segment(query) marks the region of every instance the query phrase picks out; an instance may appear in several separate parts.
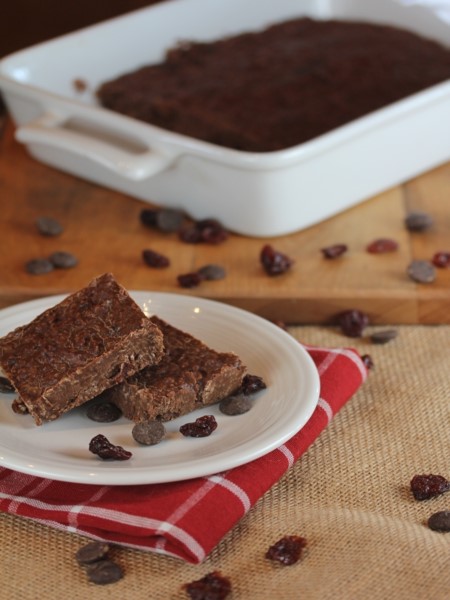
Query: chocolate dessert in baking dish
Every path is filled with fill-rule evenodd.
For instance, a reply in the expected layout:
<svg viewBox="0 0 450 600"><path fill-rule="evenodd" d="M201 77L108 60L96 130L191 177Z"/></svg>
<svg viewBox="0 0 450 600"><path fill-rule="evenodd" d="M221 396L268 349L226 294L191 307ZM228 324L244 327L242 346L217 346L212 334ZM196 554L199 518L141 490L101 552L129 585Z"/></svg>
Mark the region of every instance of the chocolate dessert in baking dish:
<svg viewBox="0 0 450 600"><path fill-rule="evenodd" d="M19 399L16 403L16 412L30 412L37 425L54 420L64 413L92 398L141 369L159 362L163 353L163 337L159 328L149 320L123 287L119 285L111 274L103 274L88 285L38 316L28 324L14 330L0 340L0 365L19 394Z"/></svg>
<svg viewBox="0 0 450 600"><path fill-rule="evenodd" d="M362 22L300 18L274 25L262 31L241 34L212 42L185 42L169 50L163 63L145 66L100 85L97 93L100 103L106 108L169 130L226 147L253 152L264 152L288 148L312 139L378 109L450 78L450 49L409 31L395 27Z"/></svg>
<svg viewBox="0 0 450 600"><path fill-rule="evenodd" d="M162 331L164 340L164 355L157 365L147 367L116 386L107 392L107 397L121 409L125 417L136 422L155 420L167 421L188 413L196 409L218 402L236 391L241 385L246 369L237 355L230 352L217 352L191 335L169 324L157 316L153 316L149 320Z"/></svg>

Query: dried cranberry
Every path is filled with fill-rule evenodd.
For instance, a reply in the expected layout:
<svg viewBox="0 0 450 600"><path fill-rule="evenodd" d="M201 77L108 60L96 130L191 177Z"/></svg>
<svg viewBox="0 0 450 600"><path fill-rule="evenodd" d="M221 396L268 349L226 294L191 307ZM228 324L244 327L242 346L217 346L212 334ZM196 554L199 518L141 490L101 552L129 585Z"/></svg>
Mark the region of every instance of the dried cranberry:
<svg viewBox="0 0 450 600"><path fill-rule="evenodd" d="M379 238L370 243L366 248L369 253L378 254L392 252L398 250L398 244L395 240L387 238Z"/></svg>
<svg viewBox="0 0 450 600"><path fill-rule="evenodd" d="M199 230L201 234L201 240L207 243L214 244L218 244L224 242L229 236L228 231L224 228L220 222L214 219L205 219L197 222L196 226Z"/></svg>
<svg viewBox="0 0 450 600"><path fill-rule="evenodd" d="M450 482L444 477L440 475L429 474L427 475L415 475L410 482L410 487L415 499L420 501L432 498L440 495L450 490Z"/></svg>
<svg viewBox="0 0 450 600"><path fill-rule="evenodd" d="M432 262L436 267L441 268L450 268L450 252L445 251L441 251L436 253L435 253L432 259Z"/></svg>
<svg viewBox="0 0 450 600"><path fill-rule="evenodd" d="M303 549L307 546L307 540L303 537L291 535L292 536L284 536L269 548L265 556L269 559L280 563L287 566L295 564L301 557Z"/></svg>
<svg viewBox="0 0 450 600"><path fill-rule="evenodd" d="M345 253L348 249L347 245L343 244L337 244L322 248L321 251L326 259L333 259L339 257Z"/></svg>
<svg viewBox="0 0 450 600"><path fill-rule="evenodd" d="M213 572L209 573L202 578L184 585L183 588L185 589L191 600L223 600L231 593L231 584L229 579L217 571Z"/></svg>
<svg viewBox="0 0 450 600"><path fill-rule="evenodd" d="M180 240L186 243L195 244L200 243L202 240L201 233L199 229L197 229L195 225L190 225L180 230L179 235Z"/></svg>
<svg viewBox="0 0 450 600"><path fill-rule="evenodd" d="M191 437L206 437L210 435L217 427L217 421L213 415L206 415L196 419L195 422L187 423L181 426L179 430L184 436Z"/></svg>
<svg viewBox="0 0 450 600"><path fill-rule="evenodd" d="M263 246L260 255L260 260L266 273L271 276L276 276L284 273L290 269L293 264L293 260L285 254L276 250L271 245L267 244Z"/></svg>
<svg viewBox="0 0 450 600"><path fill-rule="evenodd" d="M99 456L100 458L105 459L119 460L121 461L130 459L133 454L120 446L114 445L102 434L99 434L90 441L89 448L90 452Z"/></svg>
<svg viewBox="0 0 450 600"><path fill-rule="evenodd" d="M241 390L244 395L250 395L259 391L266 388L266 384L262 378L262 377L254 375L246 374L243 378L241 386Z"/></svg>
<svg viewBox="0 0 450 600"><path fill-rule="evenodd" d="M148 266L159 269L168 267L170 264L169 258L157 252L150 249L144 249L142 252L142 256L144 261Z"/></svg>
<svg viewBox="0 0 450 600"><path fill-rule="evenodd" d="M369 325L369 317L363 312L357 309L351 309L342 312L337 317L338 324L345 336L352 337L361 337L365 328Z"/></svg>
<svg viewBox="0 0 450 600"><path fill-rule="evenodd" d="M218 244L224 242L229 236L228 231L224 228L220 222L214 219L204 219L199 221L198 221L191 225L180 230L179 235L181 240L187 243L200 243L202 242L212 244Z"/></svg>
<svg viewBox="0 0 450 600"><path fill-rule="evenodd" d="M363 363L368 370L374 368L374 364L373 360L369 354L365 354L361 356L361 361L362 359Z"/></svg>
<svg viewBox="0 0 450 600"><path fill-rule="evenodd" d="M198 286L203 281L203 277L197 272L190 273L178 275L177 279L180 286L184 288L193 288Z"/></svg>

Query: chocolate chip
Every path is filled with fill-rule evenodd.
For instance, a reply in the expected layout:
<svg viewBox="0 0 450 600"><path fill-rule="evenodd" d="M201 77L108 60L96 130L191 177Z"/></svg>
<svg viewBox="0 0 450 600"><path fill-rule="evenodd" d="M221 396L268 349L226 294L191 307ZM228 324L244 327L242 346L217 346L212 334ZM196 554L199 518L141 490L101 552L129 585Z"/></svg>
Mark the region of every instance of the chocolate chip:
<svg viewBox="0 0 450 600"><path fill-rule="evenodd" d="M405 225L408 230L418 232L424 231L428 229L433 225L433 221L432 217L428 214L424 212L419 211L415 211L408 214L405 219Z"/></svg>
<svg viewBox="0 0 450 600"><path fill-rule="evenodd" d="M226 270L222 266L215 264L208 264L198 269L198 273L203 279L208 280L220 280L226 278Z"/></svg>
<svg viewBox="0 0 450 600"><path fill-rule="evenodd" d="M75 556L77 561L80 565L85 565L90 564L102 559L106 556L109 551L110 547L106 542L94 541L87 544L78 549Z"/></svg>
<svg viewBox="0 0 450 600"><path fill-rule="evenodd" d="M90 419L97 422L113 422L117 420L121 417L122 413L120 409L114 404L109 402L99 402L92 405L88 407L86 412L86 416Z"/></svg>
<svg viewBox="0 0 450 600"><path fill-rule="evenodd" d="M436 531L446 532L450 532L450 510L440 511L433 514L429 517L427 524L429 528Z"/></svg>
<svg viewBox="0 0 450 600"><path fill-rule="evenodd" d="M219 404L219 410L224 414L231 416L244 414L250 410L252 406L251 400L247 397L243 395L237 395L235 396L230 396L222 400Z"/></svg>
<svg viewBox="0 0 450 600"><path fill-rule="evenodd" d="M435 280L436 276L436 272L434 267L432 263L428 261L424 260L413 260L409 265L407 269L407 273L412 280L419 283L431 283Z"/></svg>
<svg viewBox="0 0 450 600"><path fill-rule="evenodd" d="M42 216L37 219L36 223L39 233L46 236L58 236L63 232L63 228L61 224L55 219L51 217Z"/></svg>
<svg viewBox="0 0 450 600"><path fill-rule="evenodd" d="M35 275L39 275L46 274L54 270L54 266L52 262L46 258L39 258L37 259L33 259L27 262L25 266L26 271L30 274Z"/></svg>
<svg viewBox="0 0 450 600"><path fill-rule="evenodd" d="M164 438L166 433L164 425L159 421L153 420L155 421L149 421L138 423L132 428L132 437L139 443L145 445L154 445L159 443Z"/></svg>
<svg viewBox="0 0 450 600"><path fill-rule="evenodd" d="M62 251L56 251L49 256L49 260L53 265L56 268L66 269L75 267L78 263L77 257L72 254L68 252Z"/></svg>
<svg viewBox="0 0 450 600"><path fill-rule="evenodd" d="M161 209L157 211L156 218L156 225L159 230L166 233L175 232L179 231L184 220L185 216L183 212L179 210L173 209Z"/></svg>
<svg viewBox="0 0 450 600"><path fill-rule="evenodd" d="M88 565L86 570L88 578L91 582L100 585L104 585L116 582L123 578L123 571L119 565L109 559L103 559Z"/></svg>
<svg viewBox="0 0 450 600"><path fill-rule="evenodd" d="M378 331L371 334L370 339L374 344L385 344L392 340L396 338L398 334L397 330L391 329L384 330Z"/></svg>

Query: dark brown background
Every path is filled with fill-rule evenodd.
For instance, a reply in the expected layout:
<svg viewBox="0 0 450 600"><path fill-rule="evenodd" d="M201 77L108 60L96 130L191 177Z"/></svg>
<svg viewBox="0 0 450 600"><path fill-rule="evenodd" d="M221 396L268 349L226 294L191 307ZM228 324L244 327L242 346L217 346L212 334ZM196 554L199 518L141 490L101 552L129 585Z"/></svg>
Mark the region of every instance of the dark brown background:
<svg viewBox="0 0 450 600"><path fill-rule="evenodd" d="M161 0L88 0L6 0L2 3L0 23L0 56L2 57L12 52L51 38L118 15L156 3Z"/></svg>

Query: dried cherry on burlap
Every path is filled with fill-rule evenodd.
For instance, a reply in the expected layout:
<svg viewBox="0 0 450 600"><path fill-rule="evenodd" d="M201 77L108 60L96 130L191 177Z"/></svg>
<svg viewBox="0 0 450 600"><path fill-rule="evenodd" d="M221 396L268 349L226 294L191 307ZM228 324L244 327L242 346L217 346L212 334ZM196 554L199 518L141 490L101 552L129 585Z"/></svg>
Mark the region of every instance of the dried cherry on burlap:
<svg viewBox="0 0 450 600"><path fill-rule="evenodd" d="M270 547L267 551L265 556L270 560L278 562L285 566L289 566L295 564L300 560L303 550L307 545L307 541L304 537L293 535L283 537Z"/></svg>
<svg viewBox="0 0 450 600"><path fill-rule="evenodd" d="M420 475L415 475L410 482L410 487L415 499L420 501L432 498L440 495L450 490L450 481L441 475L429 474L424 474Z"/></svg>
<svg viewBox="0 0 450 600"><path fill-rule="evenodd" d="M357 309L351 309L341 312L337 317L337 321L344 335L351 337L361 337L365 329L369 324L369 318L367 314Z"/></svg>
<svg viewBox="0 0 450 600"><path fill-rule="evenodd" d="M229 579L221 574L218 570L213 572L209 573L202 578L186 584L183 587L191 600L224 600L231 592L231 583Z"/></svg>

